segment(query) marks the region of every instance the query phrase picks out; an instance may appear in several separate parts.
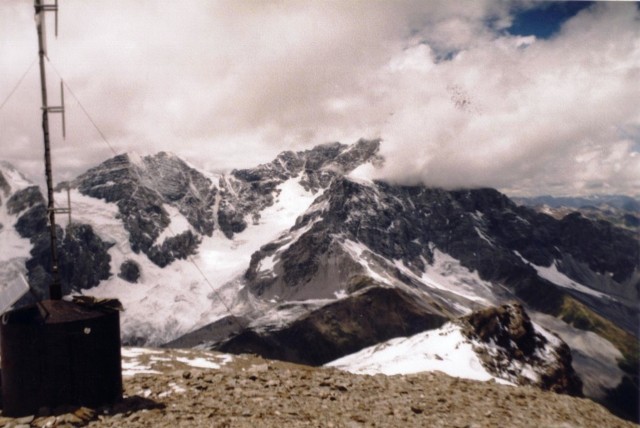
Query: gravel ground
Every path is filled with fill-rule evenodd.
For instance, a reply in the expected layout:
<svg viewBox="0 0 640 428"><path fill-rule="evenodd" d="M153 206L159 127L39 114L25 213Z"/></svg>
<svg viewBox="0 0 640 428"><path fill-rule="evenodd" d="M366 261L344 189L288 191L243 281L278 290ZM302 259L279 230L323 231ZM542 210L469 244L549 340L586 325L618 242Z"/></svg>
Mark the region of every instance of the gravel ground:
<svg viewBox="0 0 640 428"><path fill-rule="evenodd" d="M260 359L254 356L230 356L206 351L123 349L125 399L114 406L97 409L78 408L42 410L39 415L18 419L0 418L0 425L8 427L65 427L76 426L101 427L390 427L638 427L614 416L601 406L589 400L546 392L530 387L512 387L489 382L480 382L455 378L437 372L412 375L384 376L355 375L330 368L316 368Z"/></svg>

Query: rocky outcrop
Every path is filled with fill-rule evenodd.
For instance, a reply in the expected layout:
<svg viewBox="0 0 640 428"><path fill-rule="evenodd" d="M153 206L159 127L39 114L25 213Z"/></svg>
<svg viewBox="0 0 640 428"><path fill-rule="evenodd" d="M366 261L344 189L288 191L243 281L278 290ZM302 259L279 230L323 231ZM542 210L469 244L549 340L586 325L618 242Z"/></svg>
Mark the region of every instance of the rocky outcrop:
<svg viewBox="0 0 640 428"><path fill-rule="evenodd" d="M238 211L235 206L225 199L224 199L219 202L218 219L218 223L223 233L228 239L232 239L234 235L243 231L248 225L245 219L245 213L242 211ZM225 196L225 187L221 187L221 194Z"/></svg>
<svg viewBox="0 0 640 428"><path fill-rule="evenodd" d="M47 211L44 203L39 203L30 207L19 216L14 226L17 232L24 238L32 239L37 236L46 233L48 229Z"/></svg>
<svg viewBox="0 0 640 428"><path fill-rule="evenodd" d="M192 227L200 234L210 236L214 231L213 205L217 190L210 179L174 155L163 152L156 155L144 158L144 167L143 184L156 189L164 201L178 208L179 212L187 219Z"/></svg>
<svg viewBox="0 0 640 428"><path fill-rule="evenodd" d="M118 276L128 282L132 283L136 283L140 277L141 273L141 269L139 264L133 260L127 259L121 264L120 269Z"/></svg>
<svg viewBox="0 0 640 428"><path fill-rule="evenodd" d="M7 214L16 217L14 228L22 238L29 239L32 246L29 258L25 263L28 282L32 292L25 295L17 302L16 307L31 303L36 300L48 297L49 287L52 281L51 268L51 244L45 200L37 186L27 185L12 192L6 203ZM110 276L110 257L107 251L112 244L104 242L88 224L73 223L64 230L57 225L57 248L60 279L64 294L94 287L102 280ZM25 183L25 179L16 171L11 171Z"/></svg>
<svg viewBox="0 0 640 428"><path fill-rule="evenodd" d="M110 262L111 258L107 251L113 245L103 241L94 232L91 226L83 224L71 224L64 233L60 227L57 228L58 256L58 262L60 278L63 294L67 294L94 287L102 280L110 277ZM26 263L29 285L34 294L27 294L18 302L17 306L33 303L36 297L41 299L47 297L50 284L52 284L50 238L48 230L44 233L35 234L31 238L32 244L31 257Z"/></svg>
<svg viewBox="0 0 640 428"><path fill-rule="evenodd" d="M182 233L165 239L161 245L156 245L150 248L147 253L150 260L160 267L164 267L166 266L175 260L181 259L185 259L189 256L195 254L197 248L201 241L201 238L189 230Z"/></svg>
<svg viewBox="0 0 640 428"><path fill-rule="evenodd" d="M107 251L113 244L105 242L97 236L90 225L72 223L66 228L62 246L60 265L61 279L63 285L68 284L69 292L73 290L94 288L101 280L110 277L110 264L111 258Z"/></svg>
<svg viewBox="0 0 640 428"><path fill-rule="evenodd" d="M474 350L480 357L485 368L494 375L521 385L531 384L546 390L578 396L582 396L582 383L572 366L571 352L568 346L558 337L535 327L521 304L513 303L478 311L462 319L465 335L476 343Z"/></svg>
<svg viewBox="0 0 640 428"><path fill-rule="evenodd" d="M44 197L37 186L30 186L13 193L7 202L7 213L18 216L17 220L14 227L19 234L24 238L30 239L48 230L48 221Z"/></svg>

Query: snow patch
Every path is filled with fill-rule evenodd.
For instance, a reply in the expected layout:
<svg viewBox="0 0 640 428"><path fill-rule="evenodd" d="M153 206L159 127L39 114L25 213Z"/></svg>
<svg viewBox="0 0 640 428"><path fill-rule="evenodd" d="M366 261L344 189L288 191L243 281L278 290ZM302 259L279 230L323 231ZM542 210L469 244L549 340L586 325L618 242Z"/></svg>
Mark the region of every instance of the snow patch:
<svg viewBox="0 0 640 428"><path fill-rule="evenodd" d="M469 270L460 264L460 262L449 255L434 248L433 250L434 260L432 266L425 263L427 267L419 278L422 283L431 288L447 291L465 298L482 304L487 306L491 304L493 293L491 284L481 279L477 272Z"/></svg>
<svg viewBox="0 0 640 428"><path fill-rule="evenodd" d="M346 178L356 183L369 186L374 185L373 181L378 173L378 169L371 163L368 162L360 165L356 168L346 175Z"/></svg>
<svg viewBox="0 0 640 428"><path fill-rule="evenodd" d="M262 259L260 262L259 270L262 271L272 271L275 265L275 254L273 254Z"/></svg>
<svg viewBox="0 0 640 428"><path fill-rule="evenodd" d="M527 260L519 252L515 251L513 252L526 263L535 269L540 277L549 281L561 287L574 290L586 294L602 299L616 300L614 298L606 294L592 289L571 279L557 269L557 262L555 259L551 265L552 266L547 267L536 265Z"/></svg>
<svg viewBox="0 0 640 428"><path fill-rule="evenodd" d="M176 359L177 361L195 368L218 369L221 367L218 363L212 361L201 357L195 358L177 357Z"/></svg>
<svg viewBox="0 0 640 428"><path fill-rule="evenodd" d="M159 398L163 398L175 393L182 393L186 392L186 389L180 386L173 382L171 382L167 385L170 389L159 394L158 395Z"/></svg>
<svg viewBox="0 0 640 428"><path fill-rule="evenodd" d="M366 257L366 253L371 253L371 250L364 244L347 239L342 244L342 246L350 256L362 266L365 270L365 274L375 280L381 283L389 283L389 278L384 277L375 270L370 258Z"/></svg>
<svg viewBox="0 0 640 428"><path fill-rule="evenodd" d="M181 214L177 208L167 204L164 204L163 207L167 212L169 216L170 220L169 224L161 233L156 240L155 244L161 245L166 239L176 236L191 229L189 221Z"/></svg>
<svg viewBox="0 0 640 428"><path fill-rule="evenodd" d="M334 294L337 300L338 299L343 299L349 296L345 289L340 289L342 290L335 291Z"/></svg>
<svg viewBox="0 0 640 428"><path fill-rule="evenodd" d="M157 374L171 370L176 370L185 365L190 367L204 369L217 369L233 360L233 356L226 354L212 354L205 357L200 356L192 357L192 353L187 350L167 350L163 351L146 348L128 347L122 347L121 352L122 358L123 376L134 376L140 374Z"/></svg>
<svg viewBox="0 0 640 428"><path fill-rule="evenodd" d="M482 381L494 380L506 384L510 383L491 375L483 366L480 360L474 351L472 343L463 335L460 327L453 323L448 323L437 329L424 332L405 338L396 338L368 348L326 364L330 367L335 367L352 373L373 375L380 373L388 375L409 374L430 371L440 371L451 376Z"/></svg>
<svg viewBox="0 0 640 428"><path fill-rule="evenodd" d="M152 369L150 363L143 363L139 358L143 356L157 354L161 354L161 352L142 348L128 348L126 347L121 349L122 361L122 376L129 377L139 374L160 374L161 372Z"/></svg>

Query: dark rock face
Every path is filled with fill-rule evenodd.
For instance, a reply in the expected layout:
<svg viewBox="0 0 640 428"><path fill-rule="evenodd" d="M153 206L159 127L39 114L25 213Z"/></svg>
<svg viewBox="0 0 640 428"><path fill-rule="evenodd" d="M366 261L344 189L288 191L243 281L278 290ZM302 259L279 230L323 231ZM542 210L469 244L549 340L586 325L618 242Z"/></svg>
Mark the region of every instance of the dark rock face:
<svg viewBox="0 0 640 428"><path fill-rule="evenodd" d="M611 390L603 404L614 414L620 417L631 421L640 425L640 377L638 371L640 371L640 367L636 366L633 368L634 374L624 376L621 383L615 388Z"/></svg>
<svg viewBox="0 0 640 428"><path fill-rule="evenodd" d="M531 356L534 352L536 348L536 342L540 341L535 335L535 329L524 309L521 304L512 304L484 310L478 311L464 318L471 327L470 333L477 337L483 342L488 343L493 340L499 346L506 349L513 349L513 353L519 357L524 356Z"/></svg>
<svg viewBox="0 0 640 428"><path fill-rule="evenodd" d="M510 369L515 364L526 364L534 367L540 379L536 382L522 376L515 379L519 384L533 383L546 390L578 396L582 396L582 382L573 369L571 352L568 346L557 337L557 344L551 344L548 339L536 331L528 315L520 304L516 303L490 308L476 312L462 319L467 337L478 340L482 343L490 346L475 349L483 358L484 367L494 375L508 378Z"/></svg>
<svg viewBox="0 0 640 428"><path fill-rule="evenodd" d="M623 214L623 224L629 228L633 229L637 229L640 228L640 217L633 214Z"/></svg>
<svg viewBox="0 0 640 428"><path fill-rule="evenodd" d="M112 245L101 240L94 232L91 226L83 224L71 224L64 234L61 228L57 227L57 247L59 271L62 290L64 295L84 289L89 289L99 284L100 280L107 279L110 275L110 264L111 258L107 251ZM52 282L50 238L48 230L44 233L34 234L31 238L32 245L31 257L26 263L30 288L40 299L48 296L49 287ZM36 297L28 293L16 305L20 306L32 303Z"/></svg>
<svg viewBox="0 0 640 428"><path fill-rule="evenodd" d="M563 244L563 249L577 260L584 262L594 271L601 274L612 273L613 281L622 282L629 278L637 268L640 257L640 249L637 242L628 232L614 227L611 223L604 221L595 221L582 217L578 212L567 216L561 220L558 228L559 240Z"/></svg>
<svg viewBox="0 0 640 428"><path fill-rule="evenodd" d="M247 183L253 183L264 190L272 190L276 186L287 179L301 175L301 184L314 192L328 186L333 178L346 174L364 163L372 161L382 161L377 154L380 146L380 140L361 140L351 146L337 142L317 146L311 149L296 153L289 151L281 153L275 160L252 169L235 170L231 173L234 177Z"/></svg>
<svg viewBox="0 0 640 428"><path fill-rule="evenodd" d="M214 223L212 207L216 193L216 188L212 186L211 181L196 170L190 167L183 160L163 152L155 156L145 158L146 174L156 186L157 191L162 195L163 199L176 206L198 233L209 236L213 233Z"/></svg>
<svg viewBox="0 0 640 428"><path fill-rule="evenodd" d="M46 234L48 230L47 210L44 204L40 202L40 204L35 205L25 211L18 219L14 227L19 234L24 238L32 239L41 234Z"/></svg>
<svg viewBox="0 0 640 428"><path fill-rule="evenodd" d="M189 230L178 235L165 239L160 246L154 246L149 249L147 254L150 260L159 266L164 267L178 259L184 259L191 255L195 254L197 248L201 241L201 238L195 235Z"/></svg>
<svg viewBox="0 0 640 428"><path fill-rule="evenodd" d="M218 214L218 223L225 236L230 239L233 239L234 234L242 232L247 226L243 212L239 211L231 204L226 200L224 199L220 202ZM222 193L224 196L224 187Z"/></svg>
<svg viewBox="0 0 640 428"><path fill-rule="evenodd" d="M440 327L447 319L434 308L430 308L417 302L410 296L400 290L378 287L372 287L363 292L335 302L314 311L281 330L269 332L259 332L248 330L215 347L223 352L242 353L253 353L269 358L311 365L320 365L364 348L394 337L411 335L426 330Z"/></svg>
<svg viewBox="0 0 640 428"><path fill-rule="evenodd" d="M20 214L14 226L21 237L30 239L40 234L47 232L48 228L48 222L45 201L38 187L36 186L30 186L14 193L7 202L7 212L14 215Z"/></svg>
<svg viewBox="0 0 640 428"><path fill-rule="evenodd" d="M131 283L136 283L140 277L141 271L140 265L136 262L128 259L123 262L120 267L120 271L118 275L121 278Z"/></svg>
<svg viewBox="0 0 640 428"><path fill-rule="evenodd" d="M215 221L212 209L217 191L210 180L175 156L164 152L135 161L128 155L119 155L88 171L73 181L72 185L78 187L81 193L117 204L125 228L129 233L131 246L134 251L146 253L152 261L160 266L165 266L176 259L184 258L193 253L199 241L190 231L168 239L161 243L155 243L162 231L170 226L170 217L164 206L166 204L176 208L198 233L209 236L213 233Z"/></svg>
<svg viewBox="0 0 640 428"><path fill-rule="evenodd" d="M110 275L110 264L111 258L107 251L113 244L102 241L94 232L91 226L83 224L71 224L66 230L61 253L65 255L61 257L60 269L62 284L68 284L69 289L88 289L94 287L103 279L107 279Z"/></svg>
<svg viewBox="0 0 640 428"><path fill-rule="evenodd" d="M14 193L7 201L7 209L8 213L14 215L39 204L45 204L45 201L38 187L36 186L30 186Z"/></svg>

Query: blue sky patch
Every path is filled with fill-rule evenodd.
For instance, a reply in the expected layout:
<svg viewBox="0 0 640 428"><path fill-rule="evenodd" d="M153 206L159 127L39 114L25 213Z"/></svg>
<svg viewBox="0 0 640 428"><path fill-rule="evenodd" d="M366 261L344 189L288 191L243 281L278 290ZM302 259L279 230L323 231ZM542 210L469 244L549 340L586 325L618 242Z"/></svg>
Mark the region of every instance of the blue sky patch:
<svg viewBox="0 0 640 428"><path fill-rule="evenodd" d="M527 36L532 35L544 39L549 38L559 31L562 24L582 10L593 4L593 2L583 1L558 2L556 1L543 1L535 4L534 8L526 10L516 13L512 26L506 31L513 35Z"/></svg>

